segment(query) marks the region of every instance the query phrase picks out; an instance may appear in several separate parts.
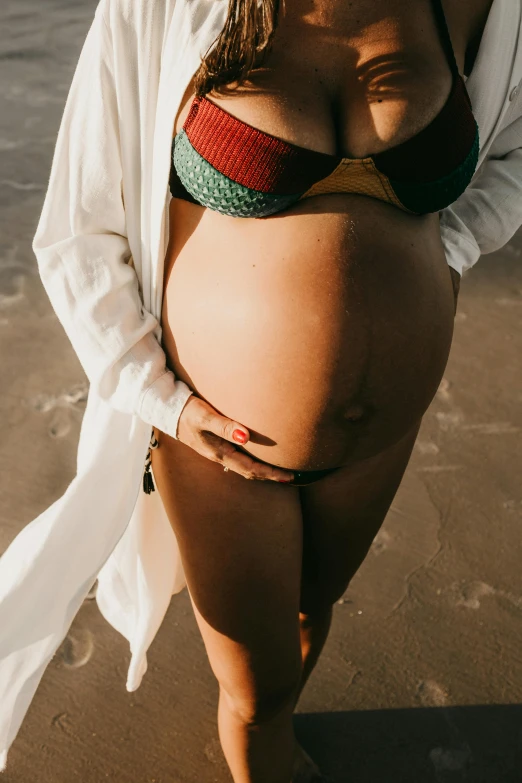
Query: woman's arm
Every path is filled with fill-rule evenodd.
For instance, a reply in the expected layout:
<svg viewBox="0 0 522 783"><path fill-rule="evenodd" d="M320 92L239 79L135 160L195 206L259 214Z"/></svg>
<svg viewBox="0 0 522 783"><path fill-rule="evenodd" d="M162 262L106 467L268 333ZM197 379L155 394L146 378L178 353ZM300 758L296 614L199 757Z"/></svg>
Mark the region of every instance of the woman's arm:
<svg viewBox="0 0 522 783"><path fill-rule="evenodd" d="M157 319L143 308L136 272L128 262L131 258L122 193L122 170L120 150L120 122L115 84L112 38L105 16L110 0L101 0L82 50L67 101L57 140L45 202L33 244L43 285L91 383L101 397L118 410L139 415L145 421L175 437L180 413L192 391L166 368L166 357L154 333L158 328Z"/></svg>
<svg viewBox="0 0 522 783"><path fill-rule="evenodd" d="M481 255L493 252L504 246L522 225L522 117L518 117L500 133L493 145L495 152L484 162L479 173L459 199L440 213L441 236L449 266L461 274L473 266Z"/></svg>

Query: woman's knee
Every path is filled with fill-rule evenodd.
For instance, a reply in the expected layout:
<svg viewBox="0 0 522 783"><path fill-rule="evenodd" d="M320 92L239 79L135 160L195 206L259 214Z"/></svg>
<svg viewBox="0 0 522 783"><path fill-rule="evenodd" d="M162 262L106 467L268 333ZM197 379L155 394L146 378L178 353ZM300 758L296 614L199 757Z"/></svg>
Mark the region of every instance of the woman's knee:
<svg viewBox="0 0 522 783"><path fill-rule="evenodd" d="M210 659L211 666L229 710L243 723L249 725L265 722L284 709L298 690L302 671L302 658L298 618L295 617L294 625L283 635L274 634L270 639L270 632L267 628L264 642L251 645L248 649L241 645L226 649L221 648L217 656L211 652Z"/></svg>
<svg viewBox="0 0 522 783"><path fill-rule="evenodd" d="M265 724L287 709L293 710L296 695L297 695L301 679L301 665L293 674L289 676L286 682L281 682L279 677L276 682L260 687L241 692L241 690L228 690L220 684L221 698L223 698L230 713L241 723L246 726L253 726Z"/></svg>

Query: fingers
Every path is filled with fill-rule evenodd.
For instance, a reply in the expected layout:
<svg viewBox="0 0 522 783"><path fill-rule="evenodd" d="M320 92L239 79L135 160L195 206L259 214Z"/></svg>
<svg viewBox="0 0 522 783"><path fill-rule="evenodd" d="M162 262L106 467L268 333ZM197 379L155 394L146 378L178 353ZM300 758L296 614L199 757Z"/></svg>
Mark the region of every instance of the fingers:
<svg viewBox="0 0 522 783"><path fill-rule="evenodd" d="M287 482L293 480L293 473L289 471L260 462L247 453L237 450L233 444L209 432L203 432L202 435L208 446L208 457L248 479L283 481Z"/></svg>
<svg viewBox="0 0 522 783"><path fill-rule="evenodd" d="M236 450L233 455L229 455L223 462L224 466L228 467L232 470L239 473L245 477L260 480L268 480L279 481L287 483L293 479L293 474L294 473L259 462L247 454Z"/></svg>
<svg viewBox="0 0 522 783"><path fill-rule="evenodd" d="M240 423L221 415L204 400L192 394L185 406L180 417L178 427L178 439L212 461L217 462L248 479L283 481L288 482L293 479L293 472L260 462L244 452L237 450L235 443L243 445L249 441L249 431Z"/></svg>

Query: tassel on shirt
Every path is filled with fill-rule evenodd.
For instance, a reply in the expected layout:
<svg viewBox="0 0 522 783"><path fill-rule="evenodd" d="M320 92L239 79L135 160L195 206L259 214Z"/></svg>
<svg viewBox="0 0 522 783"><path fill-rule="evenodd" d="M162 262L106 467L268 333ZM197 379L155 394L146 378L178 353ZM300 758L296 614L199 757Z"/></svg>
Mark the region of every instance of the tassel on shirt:
<svg viewBox="0 0 522 783"><path fill-rule="evenodd" d="M145 462L145 467L143 477L143 490L146 494L150 495L151 492L155 491L154 483L151 471L151 451L160 445L154 435L154 430L153 428L149 446Z"/></svg>

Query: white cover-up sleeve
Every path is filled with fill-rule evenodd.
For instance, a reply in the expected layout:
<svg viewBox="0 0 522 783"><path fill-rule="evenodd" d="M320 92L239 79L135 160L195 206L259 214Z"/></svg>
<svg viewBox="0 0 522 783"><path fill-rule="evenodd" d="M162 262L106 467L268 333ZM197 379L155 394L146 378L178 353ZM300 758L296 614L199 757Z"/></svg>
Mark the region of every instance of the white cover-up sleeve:
<svg viewBox="0 0 522 783"><path fill-rule="evenodd" d="M57 139L47 193L33 245L42 281L57 316L66 332L91 384L102 399L121 412L136 414L144 421L175 437L180 414L191 393L190 388L167 370L165 354L154 332L158 327L158 320L143 307L136 271L128 262L131 258L122 193L122 175L119 114L114 79L112 37L104 15L108 0L101 0L83 47L69 93Z"/></svg>
<svg viewBox="0 0 522 783"><path fill-rule="evenodd" d="M441 236L448 264L461 274L471 268L482 254L490 253L502 248L522 225L522 117L518 117L505 128L494 141L490 153L482 165L477 175L460 198L440 213Z"/></svg>

